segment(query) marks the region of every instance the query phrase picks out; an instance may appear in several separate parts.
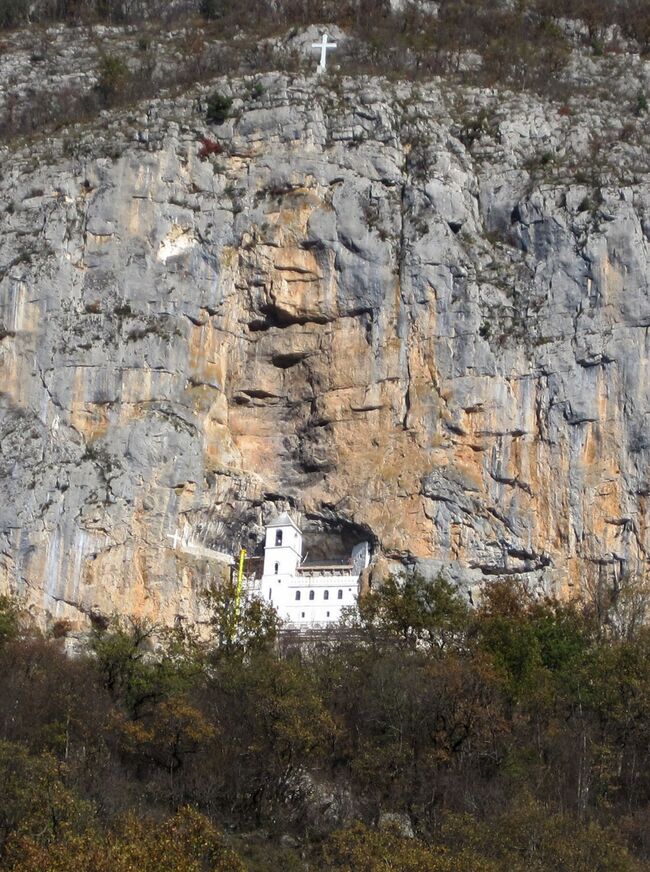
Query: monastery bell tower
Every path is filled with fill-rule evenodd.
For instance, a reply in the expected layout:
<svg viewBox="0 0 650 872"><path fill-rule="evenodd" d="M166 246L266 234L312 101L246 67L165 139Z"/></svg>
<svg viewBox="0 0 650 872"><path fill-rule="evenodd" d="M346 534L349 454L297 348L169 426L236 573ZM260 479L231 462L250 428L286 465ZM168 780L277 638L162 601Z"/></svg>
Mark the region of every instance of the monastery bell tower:
<svg viewBox="0 0 650 872"><path fill-rule="evenodd" d="M302 554L302 536L301 531L287 513L283 513L266 527L266 533L263 576L294 576L301 560Z"/></svg>

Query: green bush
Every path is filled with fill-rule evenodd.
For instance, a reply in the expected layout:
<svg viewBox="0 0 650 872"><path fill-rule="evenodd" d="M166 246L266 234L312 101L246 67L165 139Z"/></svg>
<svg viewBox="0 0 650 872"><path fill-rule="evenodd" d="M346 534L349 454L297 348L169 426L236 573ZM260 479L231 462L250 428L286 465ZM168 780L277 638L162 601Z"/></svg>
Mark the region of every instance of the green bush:
<svg viewBox="0 0 650 872"><path fill-rule="evenodd" d="M208 97L206 116L208 121L215 124L222 124L228 117L233 101L233 99L218 92L215 92Z"/></svg>
<svg viewBox="0 0 650 872"><path fill-rule="evenodd" d="M226 5L225 0L201 0L200 9L201 14L206 18L211 20L221 18L223 17L226 11Z"/></svg>
<svg viewBox="0 0 650 872"><path fill-rule="evenodd" d="M130 73L127 65L121 58L115 55L106 55L101 58L99 73L99 79L96 87L101 96L106 104L112 104L117 101L118 97L122 97L125 93L130 77Z"/></svg>

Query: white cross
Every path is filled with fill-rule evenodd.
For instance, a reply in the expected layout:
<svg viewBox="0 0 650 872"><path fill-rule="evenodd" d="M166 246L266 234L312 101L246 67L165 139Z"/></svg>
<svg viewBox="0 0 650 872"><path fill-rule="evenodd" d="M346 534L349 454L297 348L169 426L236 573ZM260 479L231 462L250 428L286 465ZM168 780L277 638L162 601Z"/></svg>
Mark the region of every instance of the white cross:
<svg viewBox="0 0 650 872"><path fill-rule="evenodd" d="M326 69L326 64L327 50L332 49L337 47L337 44L333 42L331 43L328 42L328 34L323 34L321 42L312 44L312 48L319 48L321 51L319 64L317 70L318 73L323 73Z"/></svg>

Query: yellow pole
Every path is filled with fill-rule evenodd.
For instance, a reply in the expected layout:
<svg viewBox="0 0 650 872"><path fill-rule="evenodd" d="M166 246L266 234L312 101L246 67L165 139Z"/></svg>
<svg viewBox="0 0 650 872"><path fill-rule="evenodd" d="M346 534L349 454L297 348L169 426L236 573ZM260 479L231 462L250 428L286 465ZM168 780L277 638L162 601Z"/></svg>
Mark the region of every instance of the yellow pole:
<svg viewBox="0 0 650 872"><path fill-rule="evenodd" d="M239 618L241 596L243 584L243 579L244 563L246 556L246 549L241 548L240 552L239 565L235 597L234 610L232 633L232 638L234 636Z"/></svg>

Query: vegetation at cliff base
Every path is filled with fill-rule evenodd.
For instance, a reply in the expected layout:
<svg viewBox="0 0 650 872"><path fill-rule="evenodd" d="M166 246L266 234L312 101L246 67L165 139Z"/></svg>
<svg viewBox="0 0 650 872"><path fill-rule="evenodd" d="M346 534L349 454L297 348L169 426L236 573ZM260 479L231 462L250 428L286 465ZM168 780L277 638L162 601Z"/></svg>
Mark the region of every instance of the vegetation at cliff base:
<svg viewBox="0 0 650 872"><path fill-rule="evenodd" d="M141 870L145 872L304 870L308 872L543 872L623 872L650 869L650 630L638 617L639 589L613 592L574 605L535 598L512 579L488 583L480 606L472 610L449 582L410 575L392 579L362 598L358 610L348 613L335 638L306 642L279 631L276 616L266 604L252 600L233 623L233 589L227 586L207 595L212 621L209 639L124 618L95 628L78 656L65 654L62 625L46 637L31 629L13 600L0 599L0 868L11 872Z"/></svg>

